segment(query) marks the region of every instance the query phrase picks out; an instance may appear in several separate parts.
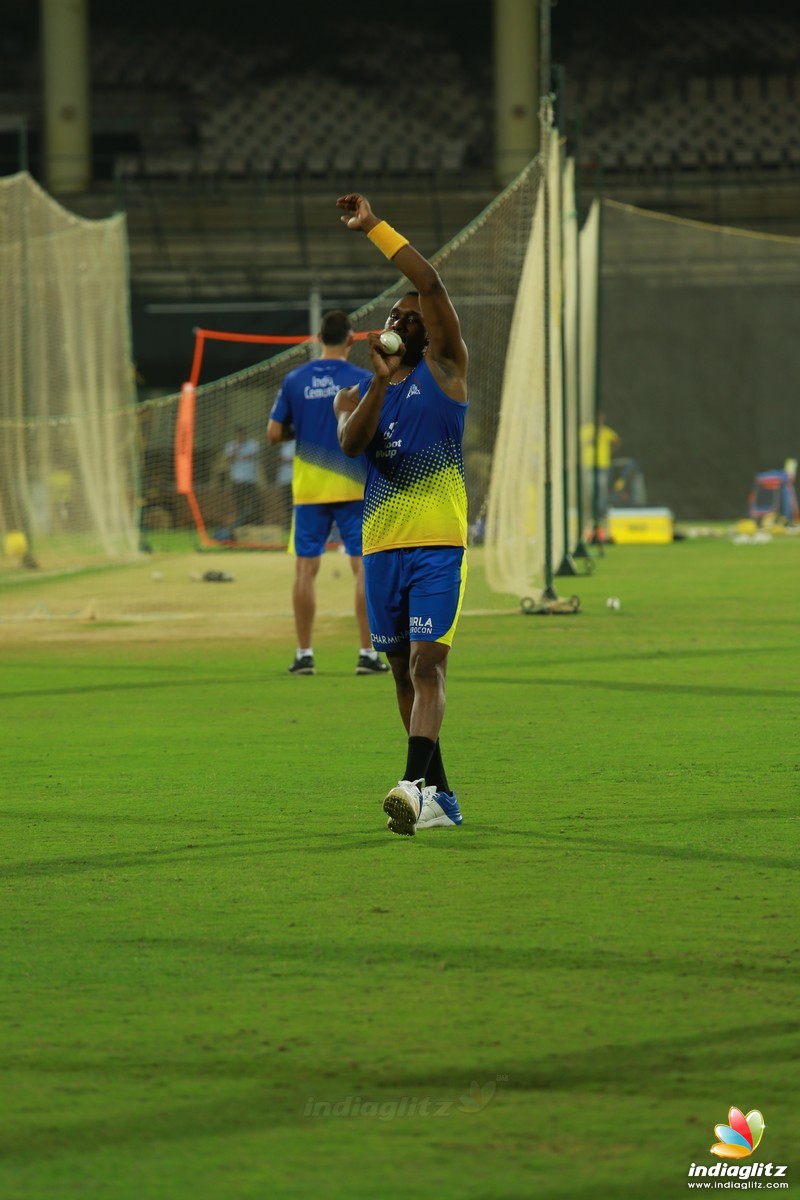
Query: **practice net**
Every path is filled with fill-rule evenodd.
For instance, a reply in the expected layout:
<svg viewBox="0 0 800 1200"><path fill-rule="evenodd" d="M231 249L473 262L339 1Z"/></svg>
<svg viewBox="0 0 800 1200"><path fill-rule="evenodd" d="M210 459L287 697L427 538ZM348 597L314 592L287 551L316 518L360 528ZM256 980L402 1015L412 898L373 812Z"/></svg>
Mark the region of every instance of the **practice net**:
<svg viewBox="0 0 800 1200"><path fill-rule="evenodd" d="M488 583L495 591L523 596L537 590L555 599L554 578L563 564L571 562L571 553L581 535L580 477L578 471L578 439L580 422L591 418L595 403L595 357L598 230L594 205L584 228L580 229L575 190L574 163L564 157L563 146L544 113L542 158L546 166L539 189L518 289L504 366L499 427L493 454L487 514L485 563Z"/></svg>
<svg viewBox="0 0 800 1200"><path fill-rule="evenodd" d="M72 564L79 560L126 558L137 551L138 453L128 300L126 227L123 216L88 221L66 211L23 172L0 180L0 295L4 317L0 331L0 531L7 560Z"/></svg>
<svg viewBox="0 0 800 1200"><path fill-rule="evenodd" d="M680 520L734 520L747 515L749 493L755 473L782 468L787 457L800 458L800 425L797 396L800 367L800 238L712 225L605 200L602 215L602 404L608 422L624 439L624 454L635 460L645 480L648 502L669 507Z"/></svg>

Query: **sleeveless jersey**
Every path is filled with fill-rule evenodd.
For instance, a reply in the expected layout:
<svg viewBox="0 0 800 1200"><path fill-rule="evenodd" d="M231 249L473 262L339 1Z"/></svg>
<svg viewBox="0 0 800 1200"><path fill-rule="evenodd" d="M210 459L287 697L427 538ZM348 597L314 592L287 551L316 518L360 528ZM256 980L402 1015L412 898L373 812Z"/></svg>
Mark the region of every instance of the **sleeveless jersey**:
<svg viewBox="0 0 800 1200"><path fill-rule="evenodd" d="M462 445L466 405L445 395L423 359L400 384L388 385L376 433L365 452L368 463L363 525L363 555L390 549L429 546L467 546L467 500L464 479ZM370 381L359 384L362 398Z"/></svg>
<svg viewBox="0 0 800 1200"><path fill-rule="evenodd" d="M292 480L293 500L295 504L326 504L358 500L363 497L366 474L366 460L364 456L349 459L340 449L337 433L337 420L333 410L333 400L339 389L371 380L370 373L342 359L316 359L286 374L269 417L283 424L291 422L295 427L296 445Z"/></svg>

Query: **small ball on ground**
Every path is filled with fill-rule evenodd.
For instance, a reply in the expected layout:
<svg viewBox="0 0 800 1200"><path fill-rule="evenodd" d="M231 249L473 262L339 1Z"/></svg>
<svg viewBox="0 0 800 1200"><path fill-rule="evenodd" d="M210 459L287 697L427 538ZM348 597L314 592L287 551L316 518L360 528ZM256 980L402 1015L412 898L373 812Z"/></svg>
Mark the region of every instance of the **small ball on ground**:
<svg viewBox="0 0 800 1200"><path fill-rule="evenodd" d="M11 558L20 558L24 557L28 549L28 545L27 538L24 532L16 530L12 530L5 534L3 544L3 548L5 556Z"/></svg>

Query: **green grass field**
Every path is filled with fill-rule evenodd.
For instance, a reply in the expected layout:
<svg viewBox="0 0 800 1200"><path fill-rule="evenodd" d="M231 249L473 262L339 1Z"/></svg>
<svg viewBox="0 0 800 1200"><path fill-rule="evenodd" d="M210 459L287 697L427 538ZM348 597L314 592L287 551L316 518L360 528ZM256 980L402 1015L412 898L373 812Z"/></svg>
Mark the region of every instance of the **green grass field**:
<svg viewBox="0 0 800 1200"><path fill-rule="evenodd" d="M511 599L491 597L476 557L451 664L443 750L466 824L400 839L387 834L380 801L404 768L405 746L389 680L354 678L353 622L321 583L316 678L287 678L292 645L285 560L263 555L229 559L238 582L216 587L188 582L192 556L64 579L0 578L3 731L3 1094L0 1164L1 1200L212 1200L312 1196L363 1200L502 1200L521 1197L656 1200L686 1195L689 1164L717 1162L708 1151L731 1106L763 1111L767 1128L756 1159L789 1165L790 1194L797 1187L798 997L798 792L800 788L800 538L743 546L719 537L656 547L610 547L591 577L557 582L583 600L578 616L522 616ZM97 620L16 620L23 612L74 613L96 600ZM220 610L193 621L184 609L213 602ZM245 604L247 624L223 615ZM618 614L605 608L607 595L622 597Z"/></svg>

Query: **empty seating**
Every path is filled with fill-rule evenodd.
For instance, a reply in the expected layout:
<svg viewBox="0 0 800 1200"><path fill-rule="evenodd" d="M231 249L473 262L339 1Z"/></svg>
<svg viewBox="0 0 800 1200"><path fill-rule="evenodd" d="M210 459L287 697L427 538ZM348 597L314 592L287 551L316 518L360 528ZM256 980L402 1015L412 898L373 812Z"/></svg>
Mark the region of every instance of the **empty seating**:
<svg viewBox="0 0 800 1200"><path fill-rule="evenodd" d="M92 28L91 67L95 129L107 139L119 138L118 175L184 178L187 174L286 177L356 172L456 176L467 169L493 166L492 98L488 46L484 70L471 69L452 39L402 26L403 51L414 58L415 83L406 90L401 120L395 121L397 94L396 54L392 38L366 50L357 22L348 41L346 21L336 15L337 46L349 46L327 66L297 70L295 64L308 62L306 28L253 44L188 27L165 33L139 26ZM571 31L565 65L567 89L564 110L569 119L580 107L583 147L587 158L601 160L609 171L688 170L796 166L793 138L800 57L800 30L795 20L767 12L741 16L704 14L700 5L694 16L649 15L620 24L578 22ZM28 60L11 38L0 49L17 58L3 75L17 81L36 76L36 46L27 46ZM17 103L15 111L29 111L28 104ZM399 127L403 144L393 142ZM556 35L560 9L554 8Z"/></svg>

